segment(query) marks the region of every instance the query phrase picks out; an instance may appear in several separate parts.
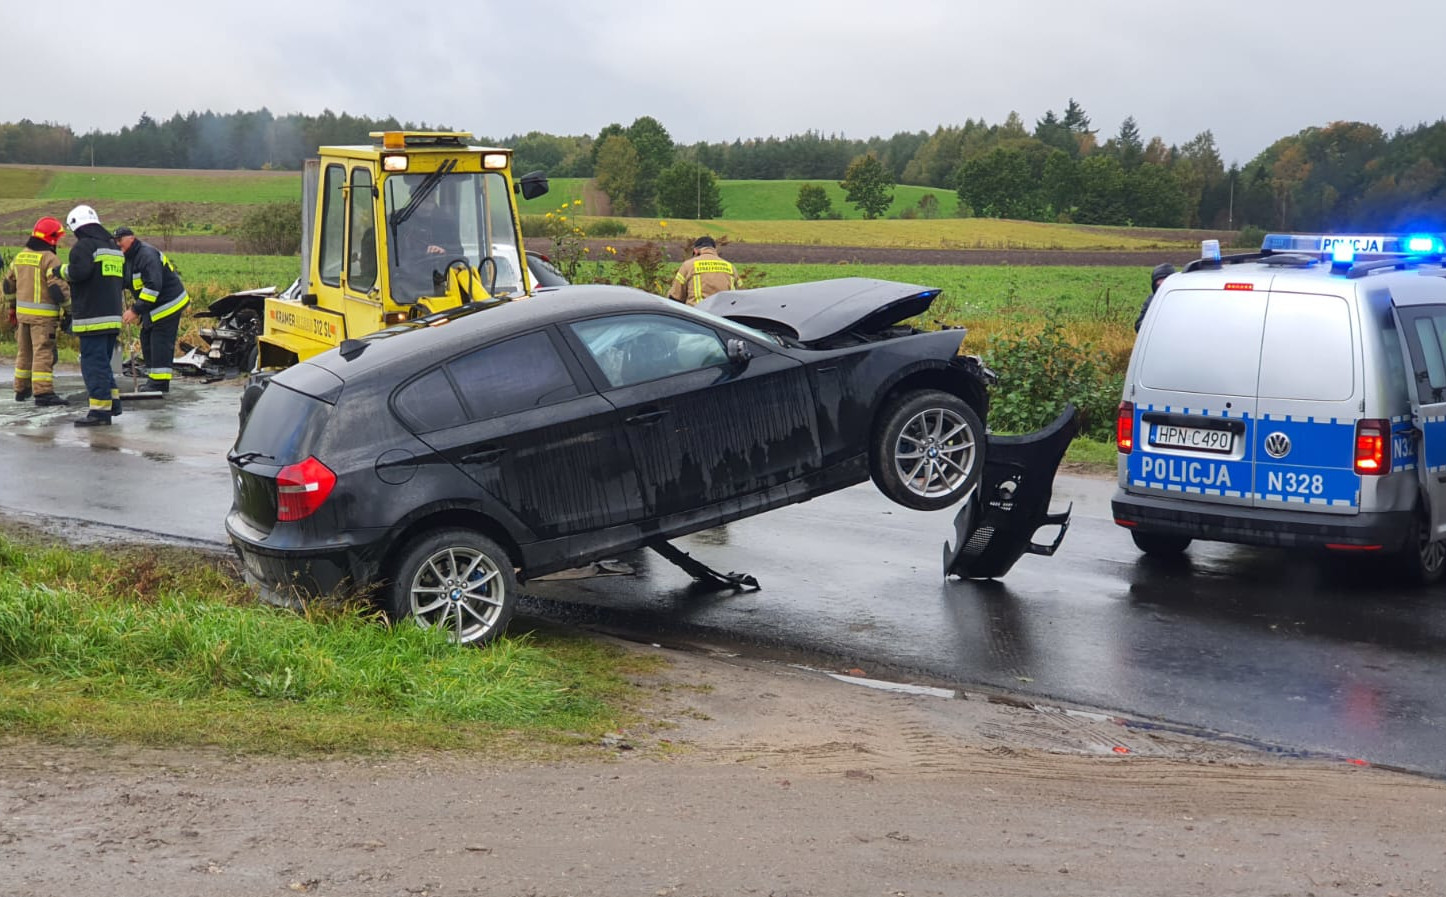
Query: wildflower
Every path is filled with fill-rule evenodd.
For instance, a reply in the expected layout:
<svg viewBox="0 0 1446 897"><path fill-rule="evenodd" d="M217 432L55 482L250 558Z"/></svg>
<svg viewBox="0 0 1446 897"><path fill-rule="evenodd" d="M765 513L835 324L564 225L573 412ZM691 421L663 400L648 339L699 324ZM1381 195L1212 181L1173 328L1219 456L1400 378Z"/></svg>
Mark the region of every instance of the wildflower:
<svg viewBox="0 0 1446 897"><path fill-rule="evenodd" d="M663 228L667 228L667 222L662 220L659 221L659 226Z"/></svg>
<svg viewBox="0 0 1446 897"><path fill-rule="evenodd" d="M545 218L550 219L554 217L552 212L549 212L545 214Z"/></svg>
<svg viewBox="0 0 1446 897"><path fill-rule="evenodd" d="M559 220L564 222L567 221L567 216L563 215L558 215Z"/></svg>
<svg viewBox="0 0 1446 897"><path fill-rule="evenodd" d="M584 247L582 251L586 254L590 254L590 248L586 247Z"/></svg>
<svg viewBox="0 0 1446 897"><path fill-rule="evenodd" d="M613 255L616 255L616 249L610 245L605 247L606 252Z"/></svg>
<svg viewBox="0 0 1446 897"><path fill-rule="evenodd" d="M572 204L575 206L581 206L584 202L580 199L575 199Z"/></svg>

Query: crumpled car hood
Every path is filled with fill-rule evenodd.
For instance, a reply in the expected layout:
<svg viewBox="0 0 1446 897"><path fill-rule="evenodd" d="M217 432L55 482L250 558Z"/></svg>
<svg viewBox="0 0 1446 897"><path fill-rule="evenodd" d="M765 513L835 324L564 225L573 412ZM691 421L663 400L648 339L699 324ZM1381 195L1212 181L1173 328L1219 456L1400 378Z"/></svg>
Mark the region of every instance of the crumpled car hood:
<svg viewBox="0 0 1446 897"><path fill-rule="evenodd" d="M879 331L926 311L941 291L937 288L868 278L853 277L782 286L719 292L699 303L700 309L759 329L782 332L805 344L829 339L847 332L869 333Z"/></svg>

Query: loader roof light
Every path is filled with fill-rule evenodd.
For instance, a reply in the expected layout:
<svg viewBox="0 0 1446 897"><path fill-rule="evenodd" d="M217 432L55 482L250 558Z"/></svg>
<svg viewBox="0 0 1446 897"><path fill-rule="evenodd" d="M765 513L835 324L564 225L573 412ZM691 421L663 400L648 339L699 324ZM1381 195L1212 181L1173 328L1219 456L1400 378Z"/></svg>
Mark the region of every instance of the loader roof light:
<svg viewBox="0 0 1446 897"><path fill-rule="evenodd" d="M384 149L405 149L405 136L403 132L397 131L388 131L381 134L382 140L382 145Z"/></svg>
<svg viewBox="0 0 1446 897"><path fill-rule="evenodd" d="M408 170L409 166L409 158L404 154L387 154L382 156L382 166L384 171L393 172L404 172Z"/></svg>
<svg viewBox="0 0 1446 897"><path fill-rule="evenodd" d="M1221 253L1219 241L1214 239L1203 240L1201 244L1201 258L1208 261L1219 262L1221 259Z"/></svg>
<svg viewBox="0 0 1446 897"><path fill-rule="evenodd" d="M483 165L484 169L495 170L507 168L509 160L507 153L487 153L483 155Z"/></svg>

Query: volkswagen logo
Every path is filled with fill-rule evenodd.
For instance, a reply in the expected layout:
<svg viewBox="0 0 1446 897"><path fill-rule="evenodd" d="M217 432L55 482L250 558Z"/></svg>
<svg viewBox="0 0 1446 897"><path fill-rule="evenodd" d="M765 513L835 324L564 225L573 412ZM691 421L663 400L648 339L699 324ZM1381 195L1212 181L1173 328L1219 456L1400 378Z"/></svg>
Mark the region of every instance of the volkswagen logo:
<svg viewBox="0 0 1446 897"><path fill-rule="evenodd" d="M1264 448L1271 457L1277 459L1285 457L1291 451L1291 443L1289 437L1282 432L1277 431L1270 434L1265 438Z"/></svg>

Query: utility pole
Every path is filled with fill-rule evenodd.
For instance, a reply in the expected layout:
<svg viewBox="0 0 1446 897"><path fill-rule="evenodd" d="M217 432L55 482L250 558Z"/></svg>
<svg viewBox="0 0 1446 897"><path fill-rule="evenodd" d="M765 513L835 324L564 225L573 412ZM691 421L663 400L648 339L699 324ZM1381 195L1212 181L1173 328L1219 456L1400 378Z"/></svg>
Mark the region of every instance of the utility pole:
<svg viewBox="0 0 1446 897"><path fill-rule="evenodd" d="M697 205L696 218L701 221L701 174L702 168L700 165L696 172Z"/></svg>
<svg viewBox="0 0 1446 897"><path fill-rule="evenodd" d="M1235 176L1232 171L1230 182L1228 214L1228 225L1227 229L1233 230L1233 192Z"/></svg>

